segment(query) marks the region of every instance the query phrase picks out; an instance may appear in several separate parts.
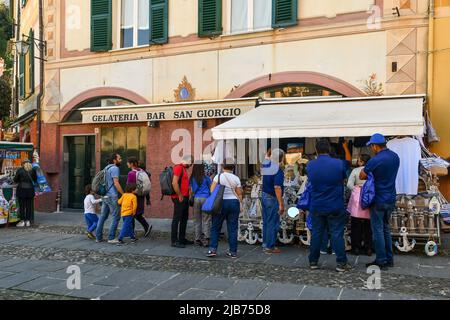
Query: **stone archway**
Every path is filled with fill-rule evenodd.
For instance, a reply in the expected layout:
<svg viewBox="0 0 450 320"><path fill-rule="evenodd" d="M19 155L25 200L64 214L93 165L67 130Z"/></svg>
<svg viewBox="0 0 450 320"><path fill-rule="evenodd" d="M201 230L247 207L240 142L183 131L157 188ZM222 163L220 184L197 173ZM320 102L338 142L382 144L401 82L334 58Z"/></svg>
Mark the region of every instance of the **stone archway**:
<svg viewBox="0 0 450 320"><path fill-rule="evenodd" d="M316 72L300 71L290 71L286 72L275 73L263 76L252 80L241 85L231 93L225 97L226 99L239 98L246 96L257 90L276 86L285 84L300 83L305 83L317 85L328 88L341 94L347 97L358 97L365 96L364 92L363 92L354 86L342 80L332 76Z"/></svg>

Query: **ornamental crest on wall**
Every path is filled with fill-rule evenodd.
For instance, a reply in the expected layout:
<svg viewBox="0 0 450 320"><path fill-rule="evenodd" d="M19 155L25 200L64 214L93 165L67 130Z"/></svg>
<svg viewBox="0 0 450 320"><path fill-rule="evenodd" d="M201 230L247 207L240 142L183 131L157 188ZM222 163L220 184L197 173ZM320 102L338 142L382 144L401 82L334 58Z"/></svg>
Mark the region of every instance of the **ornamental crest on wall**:
<svg viewBox="0 0 450 320"><path fill-rule="evenodd" d="M178 88L174 90L174 93L175 101L178 102L194 101L195 97L196 89L192 87L192 86L188 81L186 76L184 76L181 83L179 84Z"/></svg>

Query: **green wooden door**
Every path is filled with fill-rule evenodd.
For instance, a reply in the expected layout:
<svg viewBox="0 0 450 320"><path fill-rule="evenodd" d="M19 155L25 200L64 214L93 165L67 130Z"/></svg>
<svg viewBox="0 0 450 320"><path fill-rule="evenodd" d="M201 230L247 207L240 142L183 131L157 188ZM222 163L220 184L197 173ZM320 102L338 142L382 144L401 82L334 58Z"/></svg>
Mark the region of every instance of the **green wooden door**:
<svg viewBox="0 0 450 320"><path fill-rule="evenodd" d="M69 193L68 195L69 199L68 204L69 208L79 209L83 208L84 193L84 189L86 185L91 183L92 179L95 174L95 136L77 136L67 138L69 153Z"/></svg>

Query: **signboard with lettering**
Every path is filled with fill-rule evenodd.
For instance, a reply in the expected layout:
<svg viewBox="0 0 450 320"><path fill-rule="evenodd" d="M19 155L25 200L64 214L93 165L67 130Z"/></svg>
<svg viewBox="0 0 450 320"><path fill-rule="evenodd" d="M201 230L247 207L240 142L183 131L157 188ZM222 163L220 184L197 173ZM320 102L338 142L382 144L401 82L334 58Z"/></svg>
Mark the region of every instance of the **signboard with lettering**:
<svg viewBox="0 0 450 320"><path fill-rule="evenodd" d="M153 106L136 106L112 107L86 108L82 109L82 123L112 123L135 122L164 121L189 120L224 118L234 118L255 108L256 103L256 99L243 99L245 100L227 101L228 100L199 103L167 104L168 106L161 105Z"/></svg>

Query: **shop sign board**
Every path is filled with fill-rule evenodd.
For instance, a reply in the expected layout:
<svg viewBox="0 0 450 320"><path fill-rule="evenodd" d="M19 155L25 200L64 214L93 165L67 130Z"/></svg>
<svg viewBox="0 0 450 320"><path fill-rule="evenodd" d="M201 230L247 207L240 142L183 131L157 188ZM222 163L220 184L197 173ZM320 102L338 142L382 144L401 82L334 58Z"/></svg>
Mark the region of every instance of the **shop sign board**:
<svg viewBox="0 0 450 320"><path fill-rule="evenodd" d="M113 107L86 108L82 109L82 123L112 123L135 122L164 121L189 120L197 120L221 118L235 118L255 108L256 103L256 99L249 99L226 101L227 100L209 102L173 104L149 106L135 106Z"/></svg>

